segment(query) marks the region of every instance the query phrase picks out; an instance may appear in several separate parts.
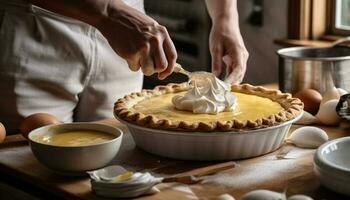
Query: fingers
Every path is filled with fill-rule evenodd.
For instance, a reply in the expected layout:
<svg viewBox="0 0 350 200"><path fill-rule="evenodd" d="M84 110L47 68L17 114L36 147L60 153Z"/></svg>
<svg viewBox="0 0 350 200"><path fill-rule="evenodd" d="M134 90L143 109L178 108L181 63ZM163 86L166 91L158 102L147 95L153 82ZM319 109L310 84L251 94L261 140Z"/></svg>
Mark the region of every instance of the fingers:
<svg viewBox="0 0 350 200"><path fill-rule="evenodd" d="M158 78L162 80L164 79L173 72L176 62L177 58L177 54L176 49L168 33L165 28L165 37L163 45L164 50L168 64L167 68L162 72L158 74Z"/></svg>
<svg viewBox="0 0 350 200"><path fill-rule="evenodd" d="M140 68L140 63L135 61L136 60L131 60L127 59L126 61L127 61L129 68L131 71L138 71Z"/></svg>
<svg viewBox="0 0 350 200"><path fill-rule="evenodd" d="M243 54L241 57L237 57L238 59L239 60L234 60L233 61L232 56L226 55L223 58L223 60L226 66L226 76L224 81L231 84L240 84L242 81L245 73L246 65L246 58Z"/></svg>
<svg viewBox="0 0 350 200"><path fill-rule="evenodd" d="M139 60L139 63L143 72L147 77L155 73L158 73L158 79L164 79L173 72L175 63L176 63L177 55L175 47L165 27L159 25L158 32L153 34L149 38L148 48L146 48L141 52L141 56ZM129 65L130 67L130 62Z"/></svg>
<svg viewBox="0 0 350 200"><path fill-rule="evenodd" d="M149 44L146 44L142 50L141 49L140 55L139 64L144 75L149 76L153 74L154 72L154 64L152 59L149 55L151 50L151 48Z"/></svg>
<svg viewBox="0 0 350 200"><path fill-rule="evenodd" d="M167 69L168 63L163 47L163 43L166 37L164 34L164 29L165 29L162 25L161 27L163 28L159 28L161 32L156 34L156 36L151 37L150 41L151 49L151 53L153 57L154 61L154 71L160 73L158 72L162 72Z"/></svg>
<svg viewBox="0 0 350 200"><path fill-rule="evenodd" d="M235 85L240 84L243 78L242 73L243 75L241 68L241 66L237 65L232 65L229 70L227 67L226 75L227 74L229 74L225 77L224 81L227 83L231 83L229 84Z"/></svg>
<svg viewBox="0 0 350 200"><path fill-rule="evenodd" d="M219 76L221 74L222 64L223 64L222 61L223 51L221 46L218 46L212 49L211 48L212 65L212 73L217 76Z"/></svg>
<svg viewBox="0 0 350 200"><path fill-rule="evenodd" d="M225 63L226 67L226 75L224 81L231 84L239 84L240 82L238 80L239 72L239 68L229 55L225 55L223 58L223 62Z"/></svg>
<svg viewBox="0 0 350 200"><path fill-rule="evenodd" d="M147 76L151 76L154 72L154 63L152 58L148 56L145 56L141 58L140 63L142 67L142 69L141 67L143 73Z"/></svg>

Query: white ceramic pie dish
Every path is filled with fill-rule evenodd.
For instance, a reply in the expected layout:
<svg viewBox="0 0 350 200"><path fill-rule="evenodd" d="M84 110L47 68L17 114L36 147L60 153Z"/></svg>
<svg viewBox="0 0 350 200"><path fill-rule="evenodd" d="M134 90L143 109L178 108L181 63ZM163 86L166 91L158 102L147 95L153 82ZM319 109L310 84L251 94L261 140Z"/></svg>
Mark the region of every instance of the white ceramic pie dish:
<svg viewBox="0 0 350 200"><path fill-rule="evenodd" d="M300 115L292 120L291 120L275 126L253 130L249 130L240 132L197 132L171 131L147 128L136 125L122 120L116 116L121 122L127 125L137 146L142 149L150 153L171 158L187 160L201 160L205 161L222 160L229 160L240 159L259 156L273 151L279 148L282 144L293 122L297 121L302 116Z"/></svg>
<svg viewBox="0 0 350 200"><path fill-rule="evenodd" d="M315 173L319 178L322 185L333 191L347 195L350 195L350 160L349 156L350 148L350 137L343 137L328 142L319 147L315 154L314 159L314 169Z"/></svg>
<svg viewBox="0 0 350 200"><path fill-rule="evenodd" d="M123 134L120 129L110 126L96 123L80 122L76 122L74 123L55 124L38 128L30 132L28 136L32 152L39 162L58 173L65 175L83 175L87 171L94 170L105 166L114 159L119 150L121 143ZM117 136L114 139L101 143L84 146L58 146L40 143L33 140L33 136L45 133L51 134L52 133L60 132L62 130L66 131L81 130L91 130L104 132Z"/></svg>

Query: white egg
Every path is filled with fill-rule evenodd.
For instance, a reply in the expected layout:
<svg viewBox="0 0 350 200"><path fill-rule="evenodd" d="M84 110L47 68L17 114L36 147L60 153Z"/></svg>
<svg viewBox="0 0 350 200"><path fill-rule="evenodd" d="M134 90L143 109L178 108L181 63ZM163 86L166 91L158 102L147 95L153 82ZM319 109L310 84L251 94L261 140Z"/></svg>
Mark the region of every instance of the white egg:
<svg viewBox="0 0 350 200"><path fill-rule="evenodd" d="M288 142L292 143L297 146L303 148L317 148L328 140L328 136L326 132L320 128L309 126L306 127L303 127L299 128L292 132L290 136L287 140Z"/></svg>
<svg viewBox="0 0 350 200"><path fill-rule="evenodd" d="M337 102L338 104L338 99L334 99L329 101L328 101L323 104L321 104L318 113L316 114L316 118L318 118L321 122L322 123L326 125L335 125L339 124L341 118L337 115L336 108Z"/></svg>
<svg viewBox="0 0 350 200"><path fill-rule="evenodd" d="M312 200L314 199L310 197L305 195L295 195L291 196L287 199L290 200Z"/></svg>
<svg viewBox="0 0 350 200"><path fill-rule="evenodd" d="M338 89L335 87L331 87L327 89L322 96L322 99L320 105L321 106L327 102L331 100L339 100L340 97Z"/></svg>
<svg viewBox="0 0 350 200"><path fill-rule="evenodd" d="M284 193L280 193L267 190L255 190L248 193L247 193L240 198L240 200L282 200L286 199L286 198Z"/></svg>
<svg viewBox="0 0 350 200"><path fill-rule="evenodd" d="M235 200L235 198L229 194L223 194L219 196L215 199L218 200Z"/></svg>

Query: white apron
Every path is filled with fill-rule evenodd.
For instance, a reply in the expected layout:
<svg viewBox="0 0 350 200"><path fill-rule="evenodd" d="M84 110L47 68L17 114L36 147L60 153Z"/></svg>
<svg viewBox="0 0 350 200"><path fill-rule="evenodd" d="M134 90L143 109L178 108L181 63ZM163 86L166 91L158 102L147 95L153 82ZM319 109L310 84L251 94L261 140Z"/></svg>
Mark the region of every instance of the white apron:
<svg viewBox="0 0 350 200"><path fill-rule="evenodd" d="M19 124L25 116L39 112L47 112L57 116L62 122L81 121L90 121L113 116L113 110L114 102L119 98L129 93L142 90L142 73L130 71L126 62L113 51L106 40L97 29L83 22L56 14L24 2L20 0L0 0L0 120L5 126L9 133L17 132ZM127 4L143 12L143 0L128 0Z"/></svg>

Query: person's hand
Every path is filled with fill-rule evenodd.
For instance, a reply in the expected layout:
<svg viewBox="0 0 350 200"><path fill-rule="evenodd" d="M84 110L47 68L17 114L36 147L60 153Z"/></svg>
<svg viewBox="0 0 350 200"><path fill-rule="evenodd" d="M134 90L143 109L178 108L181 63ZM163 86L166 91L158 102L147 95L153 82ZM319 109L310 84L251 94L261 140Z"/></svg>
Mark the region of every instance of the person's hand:
<svg viewBox="0 0 350 200"><path fill-rule="evenodd" d="M121 1L114 1L112 0L106 9L105 17L98 23L97 27L106 38L111 46L116 52L118 55L127 60L130 70L137 71L141 68L145 75L151 75L158 72L158 78L163 79L172 73L177 57L177 53L173 43L165 27L160 25L153 19L135 9L128 6Z"/></svg>
<svg viewBox="0 0 350 200"><path fill-rule="evenodd" d="M246 70L246 66L249 55L246 49L241 35L237 24L236 26L228 19L221 19L213 22L213 24L210 35L209 44L210 50L212 57L212 72L217 76L221 74L223 64L224 62L226 66L225 81L232 84L240 84L244 76Z"/></svg>

